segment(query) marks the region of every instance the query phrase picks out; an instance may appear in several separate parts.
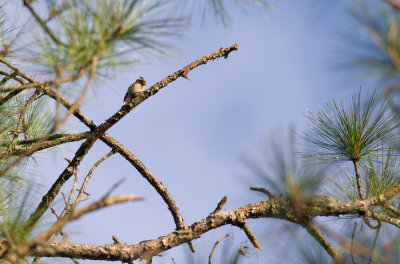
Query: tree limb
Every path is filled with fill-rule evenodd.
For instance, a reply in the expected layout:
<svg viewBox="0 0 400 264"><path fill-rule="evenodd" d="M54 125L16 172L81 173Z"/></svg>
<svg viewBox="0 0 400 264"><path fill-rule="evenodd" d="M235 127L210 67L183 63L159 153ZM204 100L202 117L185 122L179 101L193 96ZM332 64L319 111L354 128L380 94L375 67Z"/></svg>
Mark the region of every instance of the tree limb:
<svg viewBox="0 0 400 264"><path fill-rule="evenodd" d="M98 138L102 137L106 131L142 102L151 96L157 93L160 89L164 87L181 76L184 76L193 69L205 63L210 60L214 60L221 57L227 58L230 52L237 49L239 45L235 44L229 48L222 48L217 51L203 57L188 65L176 72L165 78L148 89L142 96L138 96L131 102L122 106L121 109L96 128L93 127L92 136L85 141L76 152L74 158L69 164L67 168L63 171L47 193L42 199L41 203L38 206L34 213L32 213L27 223L27 227L31 228L38 220L48 208L49 206L54 200L59 191L65 182L71 177L74 170L80 163ZM174 218L176 224L178 229L184 227L183 220L179 213L180 218L178 219ZM61 100L54 91L54 98L60 102ZM134 163L137 165L144 165L138 160ZM167 205L175 205L175 202L173 201ZM43 92L47 93L48 89L45 88ZM73 106L69 104L70 109ZM144 175L149 175L149 172ZM144 168L144 166L137 167Z"/></svg>
<svg viewBox="0 0 400 264"><path fill-rule="evenodd" d="M307 221L302 224L303 226L314 239L321 245L332 258L336 263L340 263L343 264L345 263L342 257L334 248L325 237L323 234L314 223L310 220L311 221Z"/></svg>
<svg viewBox="0 0 400 264"><path fill-rule="evenodd" d="M212 214L184 229L174 231L164 236L151 240L143 241L135 245L118 244L96 245L64 243L56 243L48 244L38 243L31 248L33 256L52 257L69 257L91 259L95 260L130 261L140 259L147 259L169 249L180 245L197 238L209 231L228 224L238 226L247 219L254 218L276 218L295 222L302 217L296 213L296 209L292 207L292 203L289 198L276 198L272 200L246 205L242 207L228 211ZM308 199L309 205L305 205L308 211L312 213L312 217L319 216L332 216L358 214L362 215L368 210L366 201L343 201L331 197L321 196Z"/></svg>

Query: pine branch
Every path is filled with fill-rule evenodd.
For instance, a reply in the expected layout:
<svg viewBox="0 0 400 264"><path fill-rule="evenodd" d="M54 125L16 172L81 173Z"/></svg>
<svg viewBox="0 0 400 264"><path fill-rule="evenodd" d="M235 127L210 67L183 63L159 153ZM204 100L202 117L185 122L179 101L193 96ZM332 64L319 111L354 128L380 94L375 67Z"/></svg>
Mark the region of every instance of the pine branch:
<svg viewBox="0 0 400 264"><path fill-rule="evenodd" d="M114 125L138 105L151 96L157 93L162 88L174 81L179 77L186 76L188 72L203 64L205 64L210 60L214 60L221 57L227 58L230 52L237 50L238 46L237 43L229 48L222 48L217 51L203 57L165 78L148 89L142 96L138 96L131 102L122 106L121 109L109 118L103 123L94 129L93 128L92 136L85 141L76 152L74 157L65 170L61 174L46 194L37 208L34 213L32 213L27 223L27 227L32 228L35 224L48 208L55 198L64 184L72 175L74 170L81 162L96 141L105 134L106 131ZM180 215L175 215L174 219L178 229L184 227L183 219ZM172 198L168 205L171 211L170 205L175 206L171 209L177 208ZM59 95L55 94L53 96L60 101ZM138 159L134 164L142 165ZM137 166L141 169L146 168L143 166ZM160 191L166 188L159 188ZM148 176L150 172L144 174Z"/></svg>
<svg viewBox="0 0 400 264"><path fill-rule="evenodd" d="M345 263L342 257L329 242L325 237L323 234L315 224L310 220L302 224L306 229L311 236L321 245L332 258L335 262L336 263L344 264Z"/></svg>
<svg viewBox="0 0 400 264"><path fill-rule="evenodd" d="M162 252L180 245L197 238L209 231L225 225L230 225L241 226L243 219L274 218L286 220L296 223L302 216L297 214L296 208L294 208L290 198L275 198L275 199L258 203L249 204L239 208L215 214L211 214L201 220L182 230L176 230L164 236L151 240L144 241L135 245L119 244L109 244L101 246L97 245L63 243L41 244L36 244L32 246L32 255L46 257L69 257L99 260L130 261L140 259L150 259L154 256ZM332 197L322 196L318 197L309 198L305 206L311 217L322 216L355 215L354 214L362 215L368 212L368 207L376 205L367 200L347 201L338 200ZM317 233L315 228L310 227L316 235Z"/></svg>
<svg viewBox="0 0 400 264"><path fill-rule="evenodd" d="M65 46L65 44L60 41L48 27L46 24L35 11L31 5L31 0L23 0L24 5L27 7L33 16L42 28L48 35L57 45L61 45Z"/></svg>

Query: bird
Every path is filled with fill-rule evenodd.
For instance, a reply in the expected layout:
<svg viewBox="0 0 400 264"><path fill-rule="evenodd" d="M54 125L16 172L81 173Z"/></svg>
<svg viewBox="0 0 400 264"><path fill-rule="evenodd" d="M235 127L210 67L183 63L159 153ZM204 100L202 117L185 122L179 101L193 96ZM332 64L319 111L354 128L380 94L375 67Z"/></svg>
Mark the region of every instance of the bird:
<svg viewBox="0 0 400 264"><path fill-rule="evenodd" d="M146 90L145 86L146 82L146 79L143 77L139 77L136 81L129 86L127 91L124 97L124 101L123 104L124 105L130 102L139 94L145 91Z"/></svg>

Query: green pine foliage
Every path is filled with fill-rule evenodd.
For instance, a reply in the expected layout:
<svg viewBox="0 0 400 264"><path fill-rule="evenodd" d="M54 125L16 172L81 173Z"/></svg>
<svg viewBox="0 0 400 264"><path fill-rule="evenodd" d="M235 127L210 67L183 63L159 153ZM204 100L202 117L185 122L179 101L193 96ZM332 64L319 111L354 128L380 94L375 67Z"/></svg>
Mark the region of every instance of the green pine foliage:
<svg viewBox="0 0 400 264"><path fill-rule="evenodd" d="M51 19L48 24L53 33L53 38L46 34L37 35L37 44L34 50L36 54L32 61L44 67L47 71L55 73L61 70L65 74L74 74L79 71L88 69L94 57L99 59L98 68L106 68L111 66L122 65L134 62L141 54L149 51L167 54L173 49L170 43L173 37L179 36L179 30L184 24L185 20L181 17L166 17L160 14L167 3L161 4L157 1L126 1L122 0L80 1L49 1L48 8L48 14L58 14Z"/></svg>
<svg viewBox="0 0 400 264"><path fill-rule="evenodd" d="M332 100L328 102L315 113L308 113L307 117L310 123L310 130L303 138L311 145L309 157L332 161L351 160L360 160L364 157L388 148L393 140L399 125L387 102L379 99L377 92L367 93L363 102L361 96L361 90L347 101L341 100Z"/></svg>

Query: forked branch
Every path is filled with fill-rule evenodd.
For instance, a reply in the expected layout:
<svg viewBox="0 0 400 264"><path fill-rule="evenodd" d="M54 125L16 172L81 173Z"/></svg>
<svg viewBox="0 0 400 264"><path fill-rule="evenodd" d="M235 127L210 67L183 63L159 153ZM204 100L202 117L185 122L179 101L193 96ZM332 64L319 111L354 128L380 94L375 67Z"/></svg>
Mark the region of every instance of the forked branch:
<svg viewBox="0 0 400 264"><path fill-rule="evenodd" d="M174 81L179 77L187 75L190 71L199 66L206 63L210 60L214 60L221 57L227 58L230 52L237 49L239 45L235 44L229 48L222 48L217 51L205 56L194 62L184 67L178 71L165 78L151 87L141 96L136 97L133 101L125 105L118 111L99 126L95 126L93 123L86 120L85 121L90 124L92 131L92 136L85 141L76 152L74 157L65 170L61 174L45 196L43 196L42 200L38 207L28 220L27 225L28 227L32 227L45 212L53 201L66 181L71 177L74 170L81 162L98 138L104 138L105 132L120 120L139 104L156 93L162 88ZM173 199L166 199L166 188L160 188L156 191L164 193L163 197L164 201L169 200L168 205L171 210L176 211L174 215L174 219L178 229L184 227L183 220L178 210ZM43 92L47 94L51 94L51 97L55 99L63 105L67 105L70 110L73 106L62 101L59 96L48 89L44 89ZM139 160L135 158L134 167L141 170L145 169L147 170ZM149 180L153 180L152 185L162 185L155 180L155 178L149 178ZM140 173L145 176L151 175L151 172ZM112 148L117 150L122 148ZM76 110L72 112L75 114Z"/></svg>

